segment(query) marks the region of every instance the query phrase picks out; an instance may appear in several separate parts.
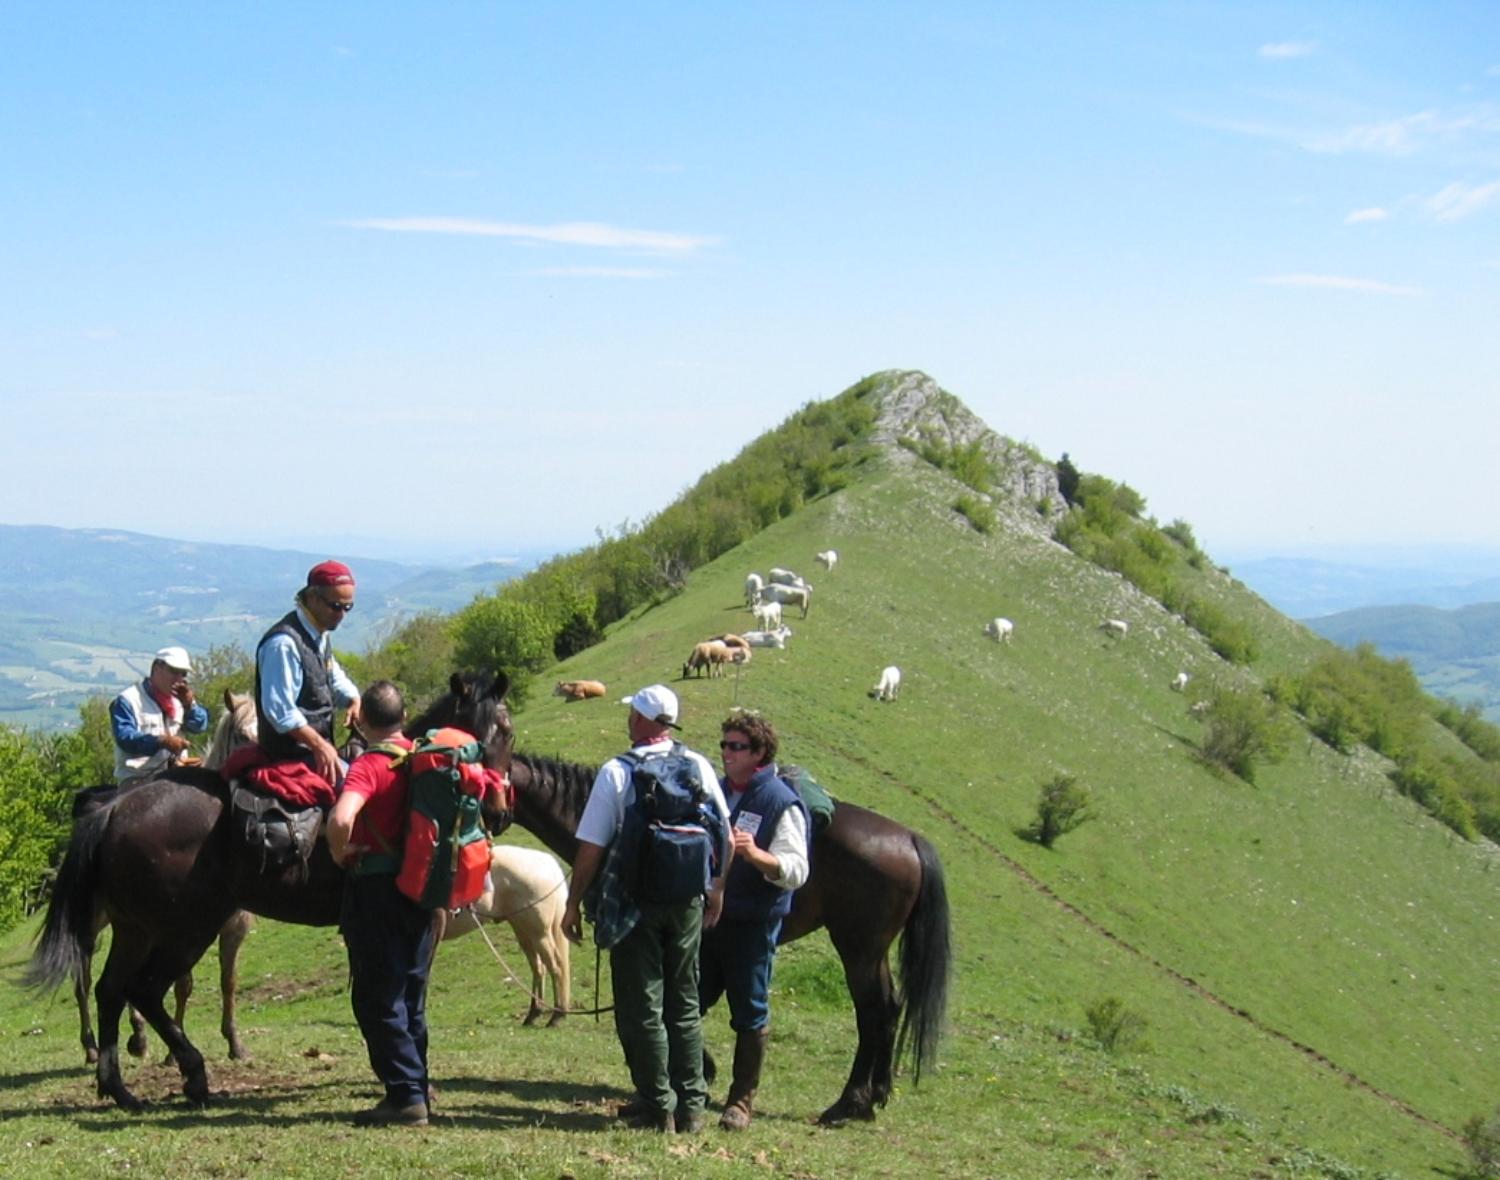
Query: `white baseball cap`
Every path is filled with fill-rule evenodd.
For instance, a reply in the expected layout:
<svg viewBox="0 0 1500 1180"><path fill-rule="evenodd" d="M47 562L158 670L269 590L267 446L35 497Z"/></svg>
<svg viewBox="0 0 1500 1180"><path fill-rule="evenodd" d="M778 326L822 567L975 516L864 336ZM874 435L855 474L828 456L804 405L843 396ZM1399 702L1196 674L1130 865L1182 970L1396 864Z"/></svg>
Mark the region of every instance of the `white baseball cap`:
<svg viewBox="0 0 1500 1180"><path fill-rule="evenodd" d="M174 670L185 672L191 672L191 663L187 652L182 646L169 646L156 651L154 659Z"/></svg>
<svg viewBox="0 0 1500 1180"><path fill-rule="evenodd" d="M669 688L658 683L641 689L628 699L633 710L649 720L663 724L674 729L678 728L679 703L677 695Z"/></svg>

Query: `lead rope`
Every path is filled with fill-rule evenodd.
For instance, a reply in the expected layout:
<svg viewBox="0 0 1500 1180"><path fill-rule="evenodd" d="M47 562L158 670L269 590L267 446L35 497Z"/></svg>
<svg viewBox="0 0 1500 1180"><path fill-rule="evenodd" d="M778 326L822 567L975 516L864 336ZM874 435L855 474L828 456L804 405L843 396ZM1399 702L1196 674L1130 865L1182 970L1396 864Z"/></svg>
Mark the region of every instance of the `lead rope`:
<svg viewBox="0 0 1500 1180"><path fill-rule="evenodd" d="M546 1006L545 998L532 992L530 985L522 982L509 967L490 938L482 920L473 907L469 905L466 909L489 949L509 980L527 993L531 1001L542 1008ZM559 882L551 891L505 916L495 918L494 921L506 921L512 916L534 907L557 891L564 882ZM589 1009L568 1008L564 1012L568 1015L593 1015L597 1018L600 1014L614 1012L614 1005ZM599 995L599 953L596 947L596 964L595 995ZM570 953L570 948L564 947L564 953Z"/></svg>

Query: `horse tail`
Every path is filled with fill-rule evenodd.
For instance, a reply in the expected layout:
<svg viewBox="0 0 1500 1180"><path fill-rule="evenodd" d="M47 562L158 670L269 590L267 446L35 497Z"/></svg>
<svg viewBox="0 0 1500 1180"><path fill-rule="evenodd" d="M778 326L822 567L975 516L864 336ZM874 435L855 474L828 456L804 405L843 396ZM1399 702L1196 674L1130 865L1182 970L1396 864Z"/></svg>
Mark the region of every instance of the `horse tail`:
<svg viewBox="0 0 1500 1180"><path fill-rule="evenodd" d="M57 873L37 947L21 979L26 987L43 991L53 990L66 979L76 979L94 948L95 934L94 924L100 852L113 808L106 806L85 813L75 824L68 850Z"/></svg>
<svg viewBox="0 0 1500 1180"><path fill-rule="evenodd" d="M913 1084L919 1083L923 1068L933 1066L946 1012L952 955L950 912L943 869L936 849L923 836L913 833L913 842L920 864L922 878L917 900L905 924L900 947L901 997L901 1021L896 1046L897 1062L910 1051L913 1068Z"/></svg>

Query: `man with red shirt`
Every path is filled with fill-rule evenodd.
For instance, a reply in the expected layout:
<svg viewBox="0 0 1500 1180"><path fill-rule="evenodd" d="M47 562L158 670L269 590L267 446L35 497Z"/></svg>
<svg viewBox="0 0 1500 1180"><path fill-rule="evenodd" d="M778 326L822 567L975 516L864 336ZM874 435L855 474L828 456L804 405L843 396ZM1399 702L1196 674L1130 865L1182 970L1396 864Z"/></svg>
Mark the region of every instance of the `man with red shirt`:
<svg viewBox="0 0 1500 1180"><path fill-rule="evenodd" d="M371 748L350 766L340 795L327 820L327 839L335 861L348 869L340 921L350 963L352 1005L375 1073L386 1089L380 1104L355 1116L360 1125L426 1126L429 1118L425 998L433 946L431 915L397 890L396 882L407 819L407 774L391 765L399 750L410 750L413 743L401 734L406 715L401 691L389 681L379 681L367 688L360 702L361 725Z"/></svg>

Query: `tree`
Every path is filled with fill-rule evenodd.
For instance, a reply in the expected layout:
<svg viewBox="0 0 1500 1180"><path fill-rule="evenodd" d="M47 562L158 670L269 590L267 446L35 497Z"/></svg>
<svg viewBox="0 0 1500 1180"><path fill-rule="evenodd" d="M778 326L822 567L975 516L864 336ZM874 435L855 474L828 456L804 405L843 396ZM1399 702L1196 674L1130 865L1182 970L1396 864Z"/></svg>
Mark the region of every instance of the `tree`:
<svg viewBox="0 0 1500 1180"><path fill-rule="evenodd" d="M1080 479L1080 473L1071 461L1068 455L1065 451L1056 464L1056 471L1060 493L1065 501L1070 507L1074 505Z"/></svg>
<svg viewBox="0 0 1500 1180"><path fill-rule="evenodd" d="M1038 801L1037 815L1028 831L1031 838L1044 847L1051 848L1058 837L1073 830L1092 817L1090 810L1091 796L1087 788L1078 783L1073 775L1058 774L1042 786Z"/></svg>
<svg viewBox="0 0 1500 1180"><path fill-rule="evenodd" d="M1252 784L1257 763L1275 763L1284 756L1290 739L1283 713L1274 702L1258 690L1220 687L1215 689L1207 704L1204 737L1200 747L1200 756L1208 764L1232 773Z"/></svg>

